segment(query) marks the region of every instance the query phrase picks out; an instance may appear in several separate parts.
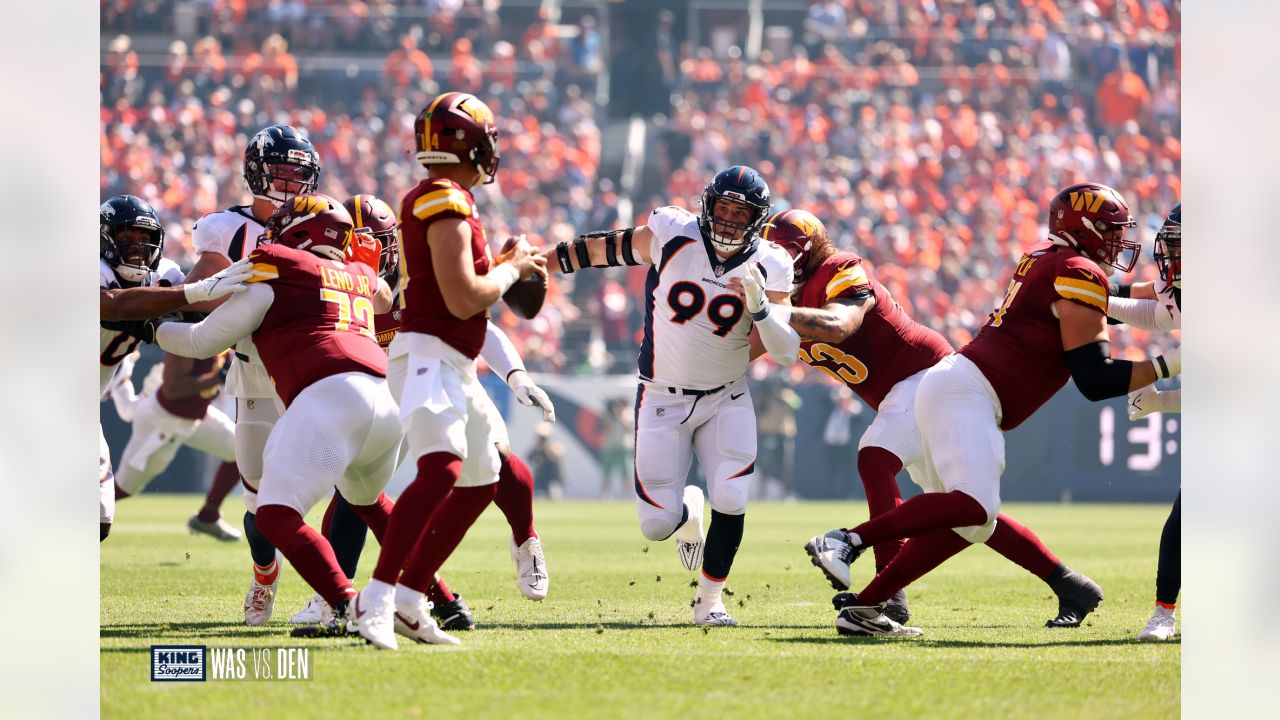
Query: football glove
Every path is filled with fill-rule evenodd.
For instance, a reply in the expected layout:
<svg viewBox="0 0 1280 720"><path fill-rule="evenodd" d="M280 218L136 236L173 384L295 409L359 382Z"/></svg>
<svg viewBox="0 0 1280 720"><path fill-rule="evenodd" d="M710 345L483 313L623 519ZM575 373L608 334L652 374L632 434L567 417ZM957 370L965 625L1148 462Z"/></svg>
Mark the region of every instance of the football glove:
<svg viewBox="0 0 1280 720"><path fill-rule="evenodd" d="M199 281L183 285L185 297L188 303L197 303L220 298L227 295L244 291L248 286L244 283L254 275L252 262L247 258L243 258L220 271L214 275Z"/></svg>
<svg viewBox="0 0 1280 720"><path fill-rule="evenodd" d="M526 406L537 406L542 410L544 422L555 423L555 409L547 393L533 382L527 372L523 370L515 370L509 376L507 382L518 402Z"/></svg>
<svg viewBox="0 0 1280 720"><path fill-rule="evenodd" d="M767 314L769 301L765 293L764 285L765 279L758 263L750 263L742 279L744 298L747 310L753 317Z"/></svg>

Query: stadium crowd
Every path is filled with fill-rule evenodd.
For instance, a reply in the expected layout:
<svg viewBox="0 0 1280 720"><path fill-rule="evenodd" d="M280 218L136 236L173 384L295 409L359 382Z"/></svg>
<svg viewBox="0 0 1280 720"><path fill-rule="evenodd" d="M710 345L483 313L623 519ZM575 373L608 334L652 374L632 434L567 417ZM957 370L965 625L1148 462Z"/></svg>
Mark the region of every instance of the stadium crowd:
<svg viewBox="0 0 1280 720"><path fill-rule="evenodd" d="M674 66L669 105L656 119L657 139L648 146L656 169L635 200L636 217L620 218L614 183L600 174L602 109L590 98L604 60L594 16L580 12L563 33L545 12L521 28L498 21L499 2L351 0L336 2L213 0L185 3L196 39L155 47L154 38L174 31L173 0L140 0L103 5L101 195L132 192L152 202L170 229L166 253L183 265L191 264L190 228L202 214L245 199L240 172L245 142L257 129L277 121L307 130L323 160L320 191L339 197L372 191L394 205L419 176L411 157L413 116L437 90L460 89L478 93L498 114L503 140L501 177L477 196L495 241L523 231L536 244L554 244L579 232L641 222L649 209L665 203L694 207L703 185L719 168L736 163L752 164L768 179L779 204L807 208L825 221L833 240L871 260L879 278L918 320L941 331L958 347L971 337L1003 293L1012 258L1044 236L1045 208L1056 189L1085 178L1113 185L1128 198L1148 248L1160 221L1180 196L1179 0L1086 0L1063 9L1049 0L994 0L990 2L851 0L812 2L792 41L768 44L752 62L736 47L656 42L655 66ZM553 280L550 300L533 323L499 314L532 369L562 372L630 372L643 319L643 274L610 270ZM1118 354L1136 356L1169 340L1135 330L1114 335ZM1149 252L1127 281L1155 277ZM670 34L671 20L661 15L654 32Z"/></svg>

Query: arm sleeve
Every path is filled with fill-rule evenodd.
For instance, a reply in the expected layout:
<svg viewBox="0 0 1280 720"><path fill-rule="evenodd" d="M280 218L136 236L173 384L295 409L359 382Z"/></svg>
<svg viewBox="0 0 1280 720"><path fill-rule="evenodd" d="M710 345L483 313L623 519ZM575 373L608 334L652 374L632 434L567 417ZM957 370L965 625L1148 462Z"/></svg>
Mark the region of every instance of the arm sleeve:
<svg viewBox="0 0 1280 720"><path fill-rule="evenodd" d="M781 365L788 366L796 361L801 340L799 334L790 325L791 307L786 305L773 305L762 320L755 322L761 341L771 357Z"/></svg>
<svg viewBox="0 0 1280 720"><path fill-rule="evenodd" d="M525 369L523 361L514 345L502 330L490 321L487 325L485 341L481 350L481 356L489 367L505 381L513 371Z"/></svg>
<svg viewBox="0 0 1280 720"><path fill-rule="evenodd" d="M156 329L156 342L165 351L190 358L210 358L235 345L237 341L251 334L260 324L273 300L274 294L270 287L263 283L255 283L244 292L232 296L199 323L164 323Z"/></svg>
<svg viewBox="0 0 1280 720"><path fill-rule="evenodd" d="M1177 328L1172 315L1165 311L1159 300L1119 298L1111 298L1108 305L1107 314L1111 317L1123 323L1139 328L1148 330L1171 331Z"/></svg>

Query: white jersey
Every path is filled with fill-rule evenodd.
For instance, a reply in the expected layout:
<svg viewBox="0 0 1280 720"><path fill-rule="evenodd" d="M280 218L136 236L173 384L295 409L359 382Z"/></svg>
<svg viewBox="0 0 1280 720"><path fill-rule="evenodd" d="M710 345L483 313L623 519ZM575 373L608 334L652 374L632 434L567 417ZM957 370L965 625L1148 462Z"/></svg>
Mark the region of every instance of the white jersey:
<svg viewBox="0 0 1280 720"><path fill-rule="evenodd" d="M646 282L646 310L644 336L639 358L639 379L687 389L704 390L720 387L744 376L749 359L749 333L753 323L741 300L726 288L730 279L743 276L749 262L757 262L765 275L765 290L790 293L793 285L792 259L787 251L772 242L760 240L726 260L719 259L699 229L697 216L679 207L661 207L652 212L646 224L653 233L651 256L653 263Z"/></svg>
<svg viewBox="0 0 1280 720"><path fill-rule="evenodd" d="M254 217L249 206L233 206L228 209L207 214L196 222L192 230L192 245L196 253L212 252L225 256L232 262L242 259L257 247L259 237L264 233L264 224ZM247 337L236 344L233 359L228 370L226 391L230 396L245 398L270 398L276 395L274 386L263 365L251 338Z"/></svg>
<svg viewBox="0 0 1280 720"><path fill-rule="evenodd" d="M105 391L119 363L138 346L139 340L119 331L100 328L100 394ZM161 258L156 271L150 273L140 286L173 286L182 284L186 276L172 260ZM122 287L119 279L110 266L100 258L100 291Z"/></svg>
<svg viewBox="0 0 1280 720"><path fill-rule="evenodd" d="M1157 300L1161 306L1159 313L1168 317L1161 320L1171 324L1173 329L1180 329L1181 325L1180 294L1180 289L1168 284L1162 279L1156 279L1155 288L1157 295Z"/></svg>

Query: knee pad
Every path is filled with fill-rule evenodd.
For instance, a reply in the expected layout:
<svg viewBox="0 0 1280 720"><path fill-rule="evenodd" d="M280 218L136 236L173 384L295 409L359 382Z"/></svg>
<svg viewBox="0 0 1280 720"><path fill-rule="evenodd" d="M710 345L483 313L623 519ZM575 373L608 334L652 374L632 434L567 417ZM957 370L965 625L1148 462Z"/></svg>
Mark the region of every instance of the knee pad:
<svg viewBox="0 0 1280 720"><path fill-rule="evenodd" d="M662 511L657 511L657 514L646 517L641 516L640 525L641 531L645 538L652 541L662 541L671 536L675 531L683 514L673 516Z"/></svg>
<svg viewBox="0 0 1280 720"><path fill-rule="evenodd" d="M404 443L407 448L406 459L414 463L423 456L435 452L447 452L465 460L467 453L467 444L465 419L456 413L436 414L429 411L425 408L420 408L413 411L405 423Z"/></svg>
<svg viewBox="0 0 1280 720"><path fill-rule="evenodd" d="M754 477L754 473L725 479L714 482L709 499L712 510L727 515L741 515L745 513L748 499L750 485Z"/></svg>
<svg viewBox="0 0 1280 720"><path fill-rule="evenodd" d="M261 478L263 471L263 458L268 438L275 423L257 421L241 420L235 426L235 453L237 465L243 478L256 488Z"/></svg>

